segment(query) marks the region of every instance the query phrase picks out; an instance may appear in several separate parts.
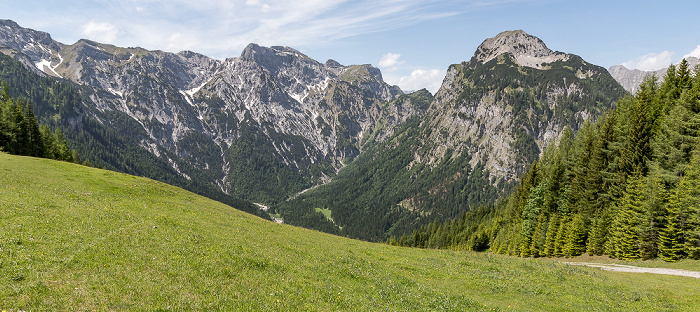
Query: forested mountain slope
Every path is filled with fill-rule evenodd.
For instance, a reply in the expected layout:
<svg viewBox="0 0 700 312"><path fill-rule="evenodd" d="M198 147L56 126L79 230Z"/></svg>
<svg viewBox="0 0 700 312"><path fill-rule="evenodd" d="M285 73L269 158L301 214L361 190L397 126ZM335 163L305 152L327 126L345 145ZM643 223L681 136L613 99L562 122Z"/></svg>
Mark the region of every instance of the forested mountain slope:
<svg viewBox="0 0 700 312"><path fill-rule="evenodd" d="M484 41L470 61L450 66L442 86L428 106L425 114L406 123L386 141L369 141L361 155L338 175L331 183L308 192L275 207L289 223L312 226L311 220L324 220L318 210L330 209L332 219L317 226L336 233L369 240L384 240L393 235L400 235L436 220L447 220L458 216L472 207L492 203L509 192L530 163L538 158L549 145L556 142L567 127L576 131L590 118L596 118L613 107L616 100L626 93L604 68L590 64L575 55L552 51L539 39L522 31L508 31Z"/></svg>
<svg viewBox="0 0 700 312"><path fill-rule="evenodd" d="M667 261L675 261L686 258L700 259L700 68L690 69L685 59L677 68L671 65L661 83L651 76L641 85L636 95L619 101L616 109L609 112L597 121L585 125L578 134L567 133L557 145L549 148L541 159L533 163L512 196L496 205L472 211L459 218L443 224L436 223L391 242L405 245L427 247L481 249L489 248L495 252L524 256L575 256L585 253L623 259L647 259L659 257Z"/></svg>
<svg viewBox="0 0 700 312"><path fill-rule="evenodd" d="M43 145L49 152L43 156L69 161L86 162L95 166L132 174L146 176L178 186L222 202L235 206L244 211L269 219L269 216L251 203L226 195L216 188L199 180L187 180L176 172L165 159L157 157L140 147L131 135L138 132L138 127L128 123L129 117L116 111L111 117L132 126L121 129L114 129L85 114L85 103L91 101L84 98L79 90L84 88L63 80L57 80L52 77L42 77L26 68L23 64L9 56L0 54L0 81L6 82L8 93L7 108L11 108L15 102L22 104L25 116L35 119L35 124L42 125L40 138L28 134L26 146L36 147ZM10 146L17 140L3 130L3 134L0 138L0 146L5 147L5 152L34 156L42 156L36 153L18 152ZM18 127L27 128L24 133L31 134L30 122ZM10 118L11 114L3 111L2 118ZM31 109L31 115L27 115Z"/></svg>
<svg viewBox="0 0 700 312"><path fill-rule="evenodd" d="M408 118L423 112L411 106L401 106L392 102L403 94L399 88L384 83L380 70L369 65L344 66L332 60L320 63L293 49L285 47L262 47L251 43L239 56L219 61L190 51L174 53L133 48L125 48L84 40L68 45L54 41L49 34L24 28L9 20L0 22L0 51L11 56L39 75L56 79L76 92L69 105L63 108L73 116L62 114L63 122L81 131L85 125L110 129L129 151L122 157L110 157L99 152L114 146L95 147L95 151L83 154L91 161L131 173L158 178L166 174L168 181L179 180L209 188L217 188L219 193L266 203L274 203L335 175L336 171L360 153L364 142L371 137L384 138ZM26 83L14 82L7 76L8 84L29 87ZM33 91L18 90L25 94Z"/></svg>

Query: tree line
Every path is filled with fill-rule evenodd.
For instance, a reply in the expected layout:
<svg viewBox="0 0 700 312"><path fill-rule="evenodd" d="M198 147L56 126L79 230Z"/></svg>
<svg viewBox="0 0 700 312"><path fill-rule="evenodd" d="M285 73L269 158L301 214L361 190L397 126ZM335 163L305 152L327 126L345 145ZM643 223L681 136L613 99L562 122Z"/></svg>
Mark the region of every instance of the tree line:
<svg viewBox="0 0 700 312"><path fill-rule="evenodd" d="M7 84L3 81L0 93L0 151L18 155L47 158L71 162L81 163L80 157L77 151L69 148L62 132L59 128L52 132L46 124L39 125L39 124L30 103L21 98L14 98L10 97Z"/></svg>
<svg viewBox="0 0 700 312"><path fill-rule="evenodd" d="M619 99L616 107L594 122L587 123L575 134L567 129L557 144L552 144L521 178L519 185L513 194L493 205L471 210L460 217L443 223L435 222L406 235L390 238L389 243L406 246L478 250L489 249L494 252L525 257L548 257L577 256L582 254L603 255L625 260L660 258L667 261L676 261L687 258L700 260L700 68L690 69L684 59L678 66L670 66L662 81L651 75L643 82L637 94Z"/></svg>

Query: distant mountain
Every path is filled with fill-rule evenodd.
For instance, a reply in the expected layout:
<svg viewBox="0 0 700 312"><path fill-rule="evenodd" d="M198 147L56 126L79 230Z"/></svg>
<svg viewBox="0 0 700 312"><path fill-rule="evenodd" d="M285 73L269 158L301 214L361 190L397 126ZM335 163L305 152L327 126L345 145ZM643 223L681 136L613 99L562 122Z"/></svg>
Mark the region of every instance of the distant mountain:
<svg viewBox="0 0 700 312"><path fill-rule="evenodd" d="M629 92L635 94L638 90L639 86L647 75L655 75L659 80L663 79L669 67L667 67L654 71L644 71L636 69L631 70L622 65L613 65L608 70L613 77ZM686 59L691 69L692 68L700 64L700 59L693 57L689 57Z"/></svg>
<svg viewBox="0 0 700 312"><path fill-rule="evenodd" d="M56 42L46 33L23 28L8 19L0 22L0 50L22 63L39 75L64 79L74 84L82 99L74 117L79 121L86 118L115 131L151 155L154 161L166 164L183 179L215 186L223 193L266 203L274 203L331 177L350 160L360 154L364 142L371 137L389 137L397 126L412 116L422 114L425 109L395 101L404 95L399 88L384 83L380 70L369 65L344 66L332 60L320 63L291 48L249 45L240 56L222 61L189 51L171 53L134 48L125 48L84 40L68 45ZM83 129L85 123L73 122L74 140L79 152L92 162L136 174L150 175L142 170L120 165L116 155L111 161L99 155L76 136L90 129Z"/></svg>
<svg viewBox="0 0 700 312"><path fill-rule="evenodd" d="M587 120L594 119L613 107L616 100L626 93L604 68L586 62L578 56L550 50L541 40L522 31L508 31L486 40L479 46L470 61L450 66L442 85L424 115L407 124L386 141L375 144L340 173L334 181L277 207L283 216L303 222L303 217L314 213L316 208L330 209L332 219L341 234L370 240L385 239L392 235L400 235L434 220L452 218L475 206L493 203L510 189L529 165L539 157L548 146L557 141L567 127L576 132Z"/></svg>
<svg viewBox="0 0 700 312"><path fill-rule="evenodd" d="M522 31L508 31L483 41L469 62L452 65L434 98L426 89L407 94L383 81L380 70L369 65L342 65L333 60L321 63L289 47L262 47L252 43L238 56L221 61L189 51L174 53L112 46L83 39L69 46L55 41L46 33L23 28L10 20L0 21L0 51L12 58L0 71L17 95L29 97L42 121L64 130L68 142L93 164L178 185L219 200L232 202L240 198L272 206L268 212L277 213L288 223L367 240L380 240L407 232L431 222L452 218L475 206L492 203L511 190L522 173L568 128L577 131L586 120L597 118L626 92L605 69L588 63L576 55L552 51L541 40Z"/></svg>

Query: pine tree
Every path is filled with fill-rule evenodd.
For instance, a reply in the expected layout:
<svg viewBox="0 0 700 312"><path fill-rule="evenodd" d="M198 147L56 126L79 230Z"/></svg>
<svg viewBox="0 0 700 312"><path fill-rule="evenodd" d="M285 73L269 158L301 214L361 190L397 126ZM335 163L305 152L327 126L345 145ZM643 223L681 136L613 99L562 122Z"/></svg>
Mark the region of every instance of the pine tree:
<svg viewBox="0 0 700 312"><path fill-rule="evenodd" d="M43 142L38 123L35 116L31 106L27 101L24 111L24 116L25 118L28 136L28 146L27 155L37 157L43 157L45 150L44 142Z"/></svg>
<svg viewBox="0 0 700 312"><path fill-rule="evenodd" d="M653 75L642 84L633 105L626 147L622 153L620 162L621 172L627 176L631 175L634 172L638 172L645 176L649 170L648 163L654 153L651 145L651 141L658 112L658 105L655 101L657 91L656 82Z"/></svg>
<svg viewBox="0 0 700 312"><path fill-rule="evenodd" d="M568 186L566 186L563 191L558 201L557 211L560 217L559 220L559 225L556 231L554 238L553 244L552 255L559 257L564 255L564 248L565 242L568 236L568 229L570 220L569 197L572 189Z"/></svg>
<svg viewBox="0 0 700 312"><path fill-rule="evenodd" d="M544 250L548 223L546 215L543 213L541 213L538 219L537 225L531 239L530 250L530 254L534 257L539 257L544 255Z"/></svg>
<svg viewBox="0 0 700 312"><path fill-rule="evenodd" d="M686 255L684 243L684 239L681 227L681 216L682 204L688 202L686 180L681 180L678 187L673 192L666 207L665 227L659 232L658 253L659 257L666 261L673 262L683 259Z"/></svg>
<svg viewBox="0 0 700 312"><path fill-rule="evenodd" d="M565 255L565 243L568 236L568 231L570 224L570 219L567 215L563 215L560 221L559 226L556 233L553 246L554 246L553 252L552 256L560 257Z"/></svg>
<svg viewBox="0 0 700 312"><path fill-rule="evenodd" d="M608 209L604 209L599 211L598 211L596 216L592 220L591 228L589 234L586 252L592 255L601 255L605 253L604 247L607 241L608 237L608 232L611 221L610 216Z"/></svg>
<svg viewBox="0 0 700 312"><path fill-rule="evenodd" d="M544 247L544 256L550 257L555 255L555 244L557 233L559 229L560 223L560 217L558 213L555 213L550 219L547 229L545 242Z"/></svg>
<svg viewBox="0 0 700 312"><path fill-rule="evenodd" d="M538 224L540 213L545 204L545 194L548 188L548 181L544 180L531 190L526 204L522 213L521 233L523 237L523 245L521 253L525 257L530 254L530 247L533 234Z"/></svg>
<svg viewBox="0 0 700 312"><path fill-rule="evenodd" d="M591 154L590 167L590 173L586 182L586 196L592 204L591 215L601 215L601 211L605 210L609 207L611 200L611 196L609 190L613 182L608 177L611 175L607 172L611 166L611 161L614 157L613 146L616 139L615 126L616 118L614 113L607 113L602 120L602 125L599 131L599 136Z"/></svg>
<svg viewBox="0 0 700 312"><path fill-rule="evenodd" d="M575 207L575 212L583 212L588 213L593 210L593 206L595 199L592 194L595 190L589 190L590 186L588 183L591 178L590 176L594 168L591 168L590 163L595 143L595 132L590 123L586 123L579 132L576 141L580 143L578 154L578 159L573 169L574 175L571 185L570 207Z"/></svg>
<svg viewBox="0 0 700 312"><path fill-rule="evenodd" d="M3 101L2 106L0 109L0 141L0 147L5 151L12 154L24 155L25 154L24 150L28 144L28 138L27 129L21 107L18 101L15 101L9 98ZM4 94L2 98L7 98Z"/></svg>
<svg viewBox="0 0 700 312"><path fill-rule="evenodd" d="M55 146L53 133L51 131L48 126L42 124L39 128L41 139L43 143L44 147L44 154L42 157L54 159L58 158L54 155L54 146Z"/></svg>
<svg viewBox="0 0 700 312"><path fill-rule="evenodd" d="M619 208L615 217L614 226L614 230L611 241L614 252L613 256L623 260L631 260L641 258L640 245L640 225L643 213L645 196L644 191L643 179L640 173L630 178L624 195L619 204Z"/></svg>
<svg viewBox="0 0 700 312"><path fill-rule="evenodd" d="M54 144L53 149L53 154L55 155L55 159L64 161L73 162L72 154L69 148L62 132L60 129L56 129L53 136L53 140Z"/></svg>
<svg viewBox="0 0 700 312"><path fill-rule="evenodd" d="M688 196L682 197L681 206L681 227L684 237L685 249L689 259L700 259L700 155L695 154L692 159L684 178L686 182L683 189L678 188Z"/></svg>
<svg viewBox="0 0 700 312"><path fill-rule="evenodd" d="M587 233L588 233L584 219L581 214L577 214L573 216L571 223L571 228L569 229L564 248L564 254L568 256L578 256L582 254L586 251L586 247Z"/></svg>
<svg viewBox="0 0 700 312"><path fill-rule="evenodd" d="M644 182L644 200L642 214L640 217L641 224L639 225L640 245L640 253L643 259L651 259L657 257L657 249L659 232L663 226L665 219L665 207L667 200L667 196L666 191L662 183L658 168L653 174L646 178Z"/></svg>

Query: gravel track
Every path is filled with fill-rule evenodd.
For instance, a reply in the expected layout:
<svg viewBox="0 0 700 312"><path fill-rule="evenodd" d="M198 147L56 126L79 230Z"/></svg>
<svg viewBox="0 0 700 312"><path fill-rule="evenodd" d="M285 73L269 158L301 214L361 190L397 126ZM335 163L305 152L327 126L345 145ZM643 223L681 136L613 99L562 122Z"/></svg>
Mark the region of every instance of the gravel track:
<svg viewBox="0 0 700 312"><path fill-rule="evenodd" d="M651 268L632 266L628 265L610 264L593 263L585 262L563 262L563 263L571 265L587 266L600 268L607 271L627 272L636 273L645 273L660 274L682 276L697 278L700 278L700 272L684 270L680 269L658 268Z"/></svg>

